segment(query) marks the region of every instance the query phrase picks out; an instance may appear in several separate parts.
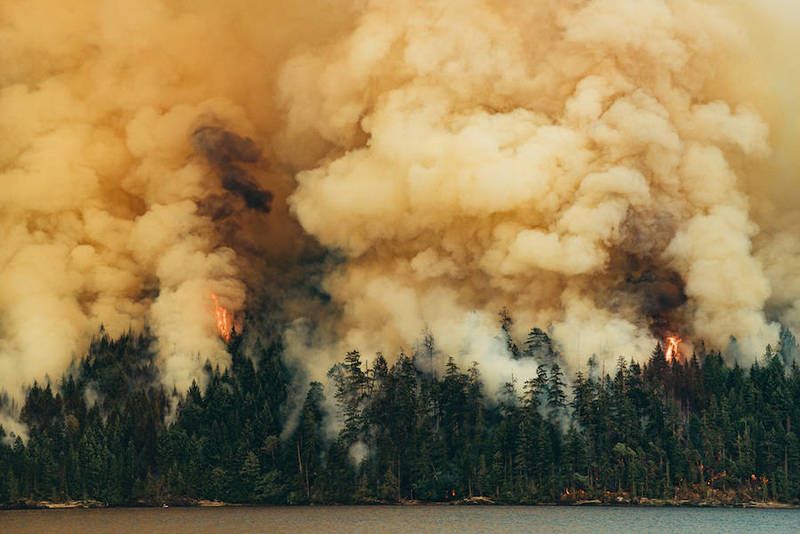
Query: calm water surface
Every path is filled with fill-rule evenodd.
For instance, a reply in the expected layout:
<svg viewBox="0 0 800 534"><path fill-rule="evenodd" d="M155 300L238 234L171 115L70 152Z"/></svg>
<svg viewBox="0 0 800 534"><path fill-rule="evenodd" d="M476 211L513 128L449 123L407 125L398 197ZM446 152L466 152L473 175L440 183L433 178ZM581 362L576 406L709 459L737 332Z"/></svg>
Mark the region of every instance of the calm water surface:
<svg viewBox="0 0 800 534"><path fill-rule="evenodd" d="M364 533L455 532L459 534L493 532L511 533L538 532L556 533L699 532L800 533L800 510L708 509L684 508L526 507L401 506L338 506L334 507L198 508L0 511L0 534L25 533L121 533L128 532L163 533L249 533L254 532L299 534L307 532L338 533Z"/></svg>

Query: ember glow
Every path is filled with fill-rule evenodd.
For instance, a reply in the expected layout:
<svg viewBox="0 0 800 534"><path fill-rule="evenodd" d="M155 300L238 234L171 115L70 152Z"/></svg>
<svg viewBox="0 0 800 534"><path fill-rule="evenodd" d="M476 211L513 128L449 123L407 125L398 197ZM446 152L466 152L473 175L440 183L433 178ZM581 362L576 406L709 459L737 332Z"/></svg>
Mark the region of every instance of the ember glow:
<svg viewBox="0 0 800 534"><path fill-rule="evenodd" d="M670 362L679 357L679 345L683 340L678 336L668 336L665 341L665 357L668 362Z"/></svg>
<svg viewBox="0 0 800 534"><path fill-rule="evenodd" d="M215 310L216 323L219 334L226 342L229 342L231 338L231 332L232 322L227 308L219 304L218 296L212 292L211 297L213 301Z"/></svg>

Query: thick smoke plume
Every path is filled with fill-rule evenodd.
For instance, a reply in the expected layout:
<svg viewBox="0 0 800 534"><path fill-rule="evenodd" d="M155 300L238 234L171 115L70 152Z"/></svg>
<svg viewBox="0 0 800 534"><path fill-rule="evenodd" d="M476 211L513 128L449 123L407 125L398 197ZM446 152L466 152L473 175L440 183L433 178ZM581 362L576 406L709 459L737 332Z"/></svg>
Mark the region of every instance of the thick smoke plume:
<svg viewBox="0 0 800 534"><path fill-rule="evenodd" d="M19 387L47 377L58 378L73 358L81 354L102 323L111 335L149 327L156 336L164 383L184 388L200 375L205 360L224 366L229 358L216 329L212 293L235 315L242 313L254 267L268 248L278 254L293 248L286 207L273 209L285 222L266 221L272 200L283 201L291 188L288 177L266 171L269 157L261 146L274 129L277 113L271 105L275 72L296 40L309 44L325 35L324 24L336 24L345 14L310 2L308 15L286 1L253 6L251 2L125 2L85 1L65 3L43 0L9 1L0 3L0 253L0 386L17 395Z"/></svg>
<svg viewBox="0 0 800 534"><path fill-rule="evenodd" d="M7 0L0 7L0 386L14 392L27 382L62 373L102 323L111 334L148 328L155 334L164 383L182 388L200 376L205 360L225 366L228 356L215 328L213 294L241 322L252 303L281 302L284 317L298 321L287 333L290 354L317 375L346 350L412 350L426 330L433 333L439 350L466 363L477 360L490 383L530 374L535 363L511 360L497 327L497 310L510 310L518 337L533 324L550 330L567 362L576 367L587 357L643 356L664 334L676 332L723 350L734 335L743 356L751 359L778 337L778 322L800 329L800 249L794 97L798 73L774 42L787 43L799 14L791 2L768 1L758 10L696 0L573 0L441 2L161 2ZM327 296L311 299L290 288L318 284L306 274L327 266L314 240L338 258L320 283Z"/></svg>
<svg viewBox="0 0 800 534"><path fill-rule="evenodd" d="M797 226L783 226L780 233L764 233L756 209L769 200L775 178L758 165L769 158L769 108L759 80L772 74L761 70L742 14L701 1L473 3L465 10L445 2L375 3L359 18L356 28L325 49L294 57L283 70L280 95L288 110L284 141L290 147L311 135L322 146L320 166L298 173L298 190L290 201L302 225L325 245L340 250L349 260L328 279L326 287L344 309L338 348L408 345L429 327L447 353L478 361L509 378L513 368L502 346L491 345L495 311L504 307L515 312L518 326L549 325L568 362L576 365L593 352L604 358L645 355L661 336L675 331L723 350L734 335L745 358L752 358L778 339L777 317L796 327L797 291L774 297L797 283L798 265L763 261L764 254L796 256Z"/></svg>

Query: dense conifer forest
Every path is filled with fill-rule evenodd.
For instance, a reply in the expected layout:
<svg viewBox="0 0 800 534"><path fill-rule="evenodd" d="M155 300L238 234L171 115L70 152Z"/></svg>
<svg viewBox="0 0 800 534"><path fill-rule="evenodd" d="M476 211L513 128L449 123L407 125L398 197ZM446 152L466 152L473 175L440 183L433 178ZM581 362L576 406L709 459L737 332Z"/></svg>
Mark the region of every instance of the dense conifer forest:
<svg viewBox="0 0 800 534"><path fill-rule="evenodd" d="M318 381L299 389L284 360L281 340L264 343L234 336L229 344L233 364L226 371L206 366L205 386L192 385L188 392L168 391L160 385L152 341L145 333L112 339L101 330L84 357L61 380L31 385L18 412L29 431L25 440L0 427L0 502L7 506L42 501L91 500L110 505L192 503L202 500L274 504L489 500L502 503L641 502L656 499L724 504L752 501L798 502L800 495L800 369L793 360L798 345L787 330L778 349L769 348L753 366L726 365L721 354L702 350L670 362L659 345L642 365L621 358L614 369L604 369L592 359L574 376L566 377L547 333L534 328L523 344L507 339L513 355L542 362L534 379L521 383L512 380L496 395L485 390L478 365L462 368L438 352L429 336L418 351L391 359L350 352L329 372L325 387ZM420 370L434 356L445 360L444 372L430 373Z"/></svg>

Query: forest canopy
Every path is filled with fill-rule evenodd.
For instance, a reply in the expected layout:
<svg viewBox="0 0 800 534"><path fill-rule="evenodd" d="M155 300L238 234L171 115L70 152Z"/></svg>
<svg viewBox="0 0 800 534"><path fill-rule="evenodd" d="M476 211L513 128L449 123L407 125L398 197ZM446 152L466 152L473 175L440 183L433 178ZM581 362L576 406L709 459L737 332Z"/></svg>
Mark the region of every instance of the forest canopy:
<svg viewBox="0 0 800 534"><path fill-rule="evenodd" d="M798 345L787 330L778 349L767 347L763 357L748 368L726 364L721 353L697 349L694 354L668 360L660 343L642 365L620 358L615 369L600 368L593 358L573 376L566 376L548 334L534 328L521 344L507 338L516 357L541 360L536 377L520 384L513 376L495 395L482 384L480 365L462 368L439 351L431 335L411 354L400 353L391 365L380 353L369 358L353 350L329 371L325 385L316 381L298 389L295 373L285 366L281 339L266 343L234 334L228 345L233 365L225 370L205 365L206 385L192 384L188 391L166 390L160 383L150 336L129 334L113 339L101 329L86 354L59 382L32 383L19 412L28 430L26 439L0 427L0 500L6 507L43 500L89 500L111 505L176 503L189 504L204 500L273 504L488 500L502 503L643 502L659 499L725 504L761 500L797 502L800 495L800 369L792 358ZM497 336L509 336L501 327Z"/></svg>

